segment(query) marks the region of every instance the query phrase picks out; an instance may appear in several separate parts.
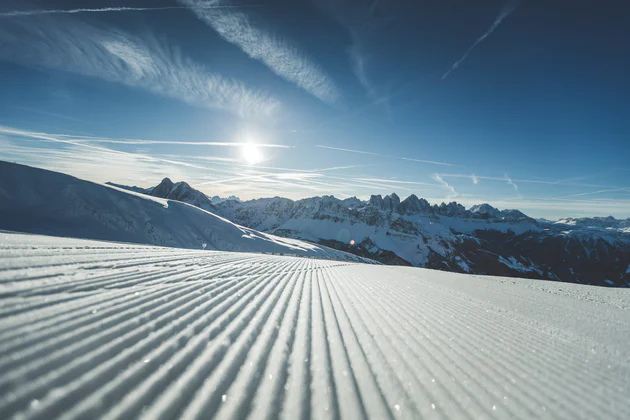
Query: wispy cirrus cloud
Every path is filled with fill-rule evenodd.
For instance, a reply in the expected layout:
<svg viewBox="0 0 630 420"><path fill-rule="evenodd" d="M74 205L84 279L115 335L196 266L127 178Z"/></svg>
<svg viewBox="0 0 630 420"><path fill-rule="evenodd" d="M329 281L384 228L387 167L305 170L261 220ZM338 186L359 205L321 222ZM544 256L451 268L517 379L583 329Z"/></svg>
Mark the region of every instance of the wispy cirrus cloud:
<svg viewBox="0 0 630 420"><path fill-rule="evenodd" d="M85 179L101 182L110 181L138 185L151 186L155 181L163 178L164 174L181 179L189 179L194 178L192 168L169 161L140 154L123 152L109 149L75 144L70 141L60 139L46 133L39 133L20 130L0 126L0 142L1 148L0 159L66 173ZM55 147L49 147L51 142L56 143ZM23 138L35 140L24 142Z"/></svg>
<svg viewBox="0 0 630 420"><path fill-rule="evenodd" d="M245 13L230 9L209 7L227 5L219 0L177 0L190 8L197 17L213 29L226 41L237 46L251 58L261 62L277 75L301 88L322 101L329 104L334 104L340 96L340 91L323 69L295 46L253 24L250 19Z"/></svg>
<svg viewBox="0 0 630 420"><path fill-rule="evenodd" d="M411 158L394 156L385 154L363 151L358 150L354 149L349 149L329 146L321 145L316 145L315 147L332 150L345 152L359 154L375 156L390 158L408 161L428 164L453 167L458 167L459 165L452 164L444 162L441 162L426 160Z"/></svg>
<svg viewBox="0 0 630 420"><path fill-rule="evenodd" d="M520 0L507 0L507 2L504 6L499 14L495 19L493 23L487 31L480 37L469 47L461 58L453 64L451 68L442 76L442 80L446 79L452 72L459 68L461 64L465 61L473 50L482 42L496 30L498 26L502 23L504 19L508 17L516 8Z"/></svg>
<svg viewBox="0 0 630 420"><path fill-rule="evenodd" d="M506 182L518 191L518 186L516 183L551 185L570 186L589 187L616 188L612 186L594 184L560 181L545 180L543 179L515 179L511 178L506 174L502 177L497 177L474 175L479 180L489 180ZM439 173L440 177L445 178L466 178L470 179L471 175L466 174L446 173Z"/></svg>
<svg viewBox="0 0 630 420"><path fill-rule="evenodd" d="M509 177L507 173L505 173L504 176L508 183L508 185L512 186L514 189L514 190L518 192L519 190L519 189L518 185L514 183L512 179Z"/></svg>
<svg viewBox="0 0 630 420"><path fill-rule="evenodd" d="M313 0L314 4L334 18L347 32L351 39L351 44L346 50L353 73L365 91L372 105L384 104L388 106L387 92L383 92L380 85L375 83L370 76L370 65L376 61L369 44L382 37L384 24L387 20L383 13L375 13L379 2L373 2L372 6L364 2L354 2L350 8L347 2L336 0Z"/></svg>
<svg viewBox="0 0 630 420"><path fill-rule="evenodd" d="M185 167L191 170L201 170L205 172L230 173L237 173L237 170L230 170L219 169L211 166L196 164L163 156L151 156L138 152L131 152L118 150L86 143L65 135L60 135L42 132L29 131L11 127L0 126L0 135L3 135L7 138L21 138L29 140L40 141L51 143L55 143L60 147L71 147L76 150L88 150L92 153L103 155L103 153L112 155L129 156L144 162L157 162L163 164ZM48 168L47 161L42 162L40 160L36 165ZM203 160L211 161L216 157L203 156ZM88 177L88 179L93 179L93 177ZM216 161L223 163L219 160ZM220 157L215 158L220 159Z"/></svg>
<svg viewBox="0 0 630 420"><path fill-rule="evenodd" d="M339 151L348 152L352 153L369 155L376 156L383 156L382 154L370 152L362 151L351 149L341 148L329 146L321 145L316 145L316 147L326 149Z"/></svg>
<svg viewBox="0 0 630 420"><path fill-rule="evenodd" d="M271 194L303 198L305 189L310 195L336 193L348 195L345 191L355 186L347 182L340 183L324 182L322 178L336 179L336 177L322 175L315 170L245 166L220 156L150 155L140 151L132 152L118 150L88 142L83 135L78 138L68 135L62 135L25 130L11 127L0 126L0 159L7 160L67 173L86 179L99 182L112 181L118 183L136 183L142 181L144 186L153 185L165 176L187 181L196 187L212 188L204 191L210 194L237 194L244 198L255 198ZM343 169L344 167L323 168L322 171L331 171ZM116 169L115 173L111 172L112 164ZM338 178L346 182L346 178Z"/></svg>
<svg viewBox="0 0 630 420"><path fill-rule="evenodd" d="M56 134L57 137L71 137L74 142L99 143L121 144L132 145L169 145L192 146L234 147L241 147L251 144L244 142L222 142L192 141L164 140L130 139L124 138L116 139L104 137L86 136L76 135ZM280 144L256 143L255 146L262 148L293 148L294 146Z"/></svg>
<svg viewBox="0 0 630 420"><path fill-rule="evenodd" d="M209 72L202 66L184 57L177 48L172 48L152 36L139 37L115 30L105 30L72 19L34 16L27 19L18 18L5 21L0 28L0 60L15 62L23 65L58 70L93 77L142 89L160 95L173 98L195 106L221 109L242 116L263 118L271 116L279 105L278 101L263 91L251 88L237 80Z"/></svg>
<svg viewBox="0 0 630 420"><path fill-rule="evenodd" d="M621 188L616 188L600 190L580 193L568 195L561 197L557 197L558 199L563 198L579 197L580 196L595 195L607 193L612 192L630 192L630 187L625 187Z"/></svg>
<svg viewBox="0 0 630 420"><path fill-rule="evenodd" d="M434 174L433 173L432 178L440 183L444 187L448 190L450 191L447 197L449 199L457 197L459 195L453 186L451 185L443 179L442 178L439 174Z"/></svg>
<svg viewBox="0 0 630 420"><path fill-rule="evenodd" d="M456 167L457 167L461 165L450 164L450 163L441 162L426 160L412 158L408 158L402 157L400 159L413 162L424 163L428 164L445 166Z"/></svg>
<svg viewBox="0 0 630 420"><path fill-rule="evenodd" d="M33 16L37 16L55 14L68 14L91 13L102 13L125 12L159 11L189 8L186 6L162 6L160 7L113 7L91 8L57 9L42 9L20 10L5 12L0 12L0 17L12 17ZM216 5L198 6L201 8L232 8L251 7L260 6L257 4L251 4L247 5Z"/></svg>
<svg viewBox="0 0 630 420"><path fill-rule="evenodd" d="M354 178L354 180L358 181L375 182L389 184L393 184L414 185L431 186L435 186L435 184L425 183L426 182L406 181L394 179L372 178Z"/></svg>

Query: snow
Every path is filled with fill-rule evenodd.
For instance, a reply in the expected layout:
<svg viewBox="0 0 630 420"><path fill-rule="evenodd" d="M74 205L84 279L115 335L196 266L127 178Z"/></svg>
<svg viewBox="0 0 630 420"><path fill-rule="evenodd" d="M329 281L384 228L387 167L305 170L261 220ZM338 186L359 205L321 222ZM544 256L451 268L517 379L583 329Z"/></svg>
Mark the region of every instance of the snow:
<svg viewBox="0 0 630 420"><path fill-rule="evenodd" d="M542 271L532 266L527 266L512 256L507 259L501 256L498 256L498 260L503 264L516 271L519 271L523 273L532 272L536 272L542 275Z"/></svg>
<svg viewBox="0 0 630 420"><path fill-rule="evenodd" d="M113 186L98 184L82 180L63 174L0 161L0 191L4 192L0 205L0 229L58 236L84 238L185 248L224 250L244 252L264 252L332 259L368 262L368 260L343 252L299 240L283 238L240 226L205 210L182 202L153 197Z"/></svg>
<svg viewBox="0 0 630 420"><path fill-rule="evenodd" d="M462 259L461 257L457 256L455 259L458 265L464 272L469 273L473 271L471 269L467 262Z"/></svg>
<svg viewBox="0 0 630 420"><path fill-rule="evenodd" d="M630 295L627 290L531 280L459 274L406 267L396 267L258 254L178 249L0 232L0 418L145 418L493 418L630 419L629 391Z"/></svg>
<svg viewBox="0 0 630 420"><path fill-rule="evenodd" d="M397 232L377 226L371 226L365 223L339 223L329 219L324 220L295 218L283 223L282 228L299 232L300 237L309 240L328 239L346 242L345 237L361 243L366 237L378 244L379 248L392 251L402 258L417 266L426 262L427 246L418 236ZM437 240L433 247L440 249L440 245Z"/></svg>

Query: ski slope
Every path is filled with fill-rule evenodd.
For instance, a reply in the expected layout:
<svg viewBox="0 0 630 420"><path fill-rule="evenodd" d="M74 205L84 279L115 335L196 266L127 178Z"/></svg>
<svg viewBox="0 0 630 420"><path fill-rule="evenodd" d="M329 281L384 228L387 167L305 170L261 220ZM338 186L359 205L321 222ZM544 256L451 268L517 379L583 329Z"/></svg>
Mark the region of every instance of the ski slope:
<svg viewBox="0 0 630 420"><path fill-rule="evenodd" d="M0 232L0 418L36 419L142 419L273 418L301 419L476 418L630 419L630 294L625 290L527 280L464 275L419 269L257 254L163 248Z"/></svg>

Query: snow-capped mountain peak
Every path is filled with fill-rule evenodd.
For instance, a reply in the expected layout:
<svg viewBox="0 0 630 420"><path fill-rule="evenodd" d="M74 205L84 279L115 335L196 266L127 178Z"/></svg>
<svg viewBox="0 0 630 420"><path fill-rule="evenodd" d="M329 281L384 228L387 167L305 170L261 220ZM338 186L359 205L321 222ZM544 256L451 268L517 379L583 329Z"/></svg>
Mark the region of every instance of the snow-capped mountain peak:
<svg viewBox="0 0 630 420"><path fill-rule="evenodd" d="M484 204L474 205L469 209L470 212L482 215L489 217L495 217L498 212L498 210L489 204L485 203Z"/></svg>

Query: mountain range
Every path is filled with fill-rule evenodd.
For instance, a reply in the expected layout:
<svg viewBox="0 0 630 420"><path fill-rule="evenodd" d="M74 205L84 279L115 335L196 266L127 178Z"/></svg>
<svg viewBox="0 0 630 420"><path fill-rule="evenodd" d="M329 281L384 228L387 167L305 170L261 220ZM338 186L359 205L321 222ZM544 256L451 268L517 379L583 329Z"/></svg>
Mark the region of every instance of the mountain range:
<svg viewBox="0 0 630 420"><path fill-rule="evenodd" d="M478 204L467 209L457 202L433 204L413 194L403 200L394 193L386 196L374 195L366 201L354 197L341 200L332 196L313 197L295 201L283 197L264 198L246 201L235 199L216 200L214 204L206 195L184 182L174 183L166 177L158 186L143 190L132 187L122 187L153 196L183 201L206 209L237 224L279 236L313 242L388 264L413 266L465 273L535 278L597 285L630 286L630 219L620 220L611 217L571 218L555 221L531 218L519 210L500 210L488 204Z"/></svg>

